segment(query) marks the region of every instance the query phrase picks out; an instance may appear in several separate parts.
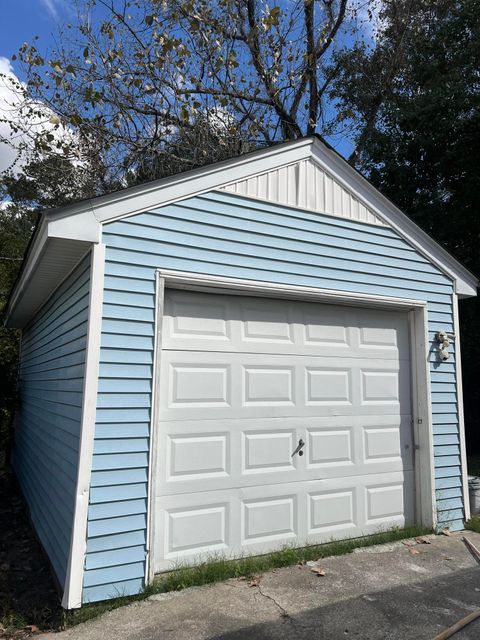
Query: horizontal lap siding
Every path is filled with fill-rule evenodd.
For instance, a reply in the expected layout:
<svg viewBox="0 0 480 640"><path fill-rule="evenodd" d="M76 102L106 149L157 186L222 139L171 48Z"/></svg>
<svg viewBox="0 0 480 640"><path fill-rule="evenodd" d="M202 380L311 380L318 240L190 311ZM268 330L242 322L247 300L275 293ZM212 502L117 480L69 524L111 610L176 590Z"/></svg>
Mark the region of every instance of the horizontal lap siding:
<svg viewBox="0 0 480 640"><path fill-rule="evenodd" d="M85 600L97 600L121 593L131 593L142 587L145 548L150 406L153 358L155 269L160 268L289 284L425 300L429 303L430 339L438 329L452 330L452 282L406 242L388 228L302 211L226 193L214 192L105 225L103 239L107 247L99 386L84 595ZM461 493L454 351L451 360L438 366L432 353L432 393L435 445L435 466L441 523L448 522L454 528L462 525Z"/></svg>
<svg viewBox="0 0 480 640"><path fill-rule="evenodd" d="M78 266L41 309L27 328L23 331L20 368L20 407L17 414L14 465L38 535L51 561L60 584L64 585L69 553L75 499L86 349L90 279L90 256L86 256Z"/></svg>

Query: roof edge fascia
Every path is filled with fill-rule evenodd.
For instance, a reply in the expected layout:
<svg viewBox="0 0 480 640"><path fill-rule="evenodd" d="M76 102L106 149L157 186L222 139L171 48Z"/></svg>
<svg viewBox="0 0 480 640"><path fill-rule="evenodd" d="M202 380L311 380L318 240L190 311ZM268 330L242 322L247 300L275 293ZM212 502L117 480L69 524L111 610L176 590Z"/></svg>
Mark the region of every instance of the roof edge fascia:
<svg viewBox="0 0 480 640"><path fill-rule="evenodd" d="M54 238L58 239L73 240L88 243L98 243L101 239L101 226L94 216L90 204L75 207L76 211L72 212L69 207L69 214L59 215L63 210L55 210L55 213L47 211L43 214L29 250L24 260L19 277L12 290L5 315L4 324L9 327L9 321L16 306L22 297L30 279L46 250L49 240Z"/></svg>
<svg viewBox="0 0 480 640"><path fill-rule="evenodd" d="M244 179L258 173L263 173L272 169L292 164L311 157L311 149L315 138L309 137L276 145L239 156L151 182L95 199L92 203L97 220L102 223L107 223L145 211L164 206L171 203L219 188L232 182ZM132 201L135 197L139 199L132 208ZM277 162L271 163L275 156L280 157Z"/></svg>
<svg viewBox="0 0 480 640"><path fill-rule="evenodd" d="M219 186L218 175L227 171L227 176L221 180L221 185L249 176L258 171L266 171L272 168L271 160L282 151L282 161L277 163L278 166L294 163L311 156L312 137L284 143L261 149L216 163L105 195L45 211L22 266L20 275L12 290L4 321L7 326L17 303L22 296L32 272L43 254L49 238L53 237L97 243L101 239L102 224L127 217L211 190ZM187 183L200 181L205 180L201 187L186 188ZM228 171L233 171L236 175L228 176Z"/></svg>

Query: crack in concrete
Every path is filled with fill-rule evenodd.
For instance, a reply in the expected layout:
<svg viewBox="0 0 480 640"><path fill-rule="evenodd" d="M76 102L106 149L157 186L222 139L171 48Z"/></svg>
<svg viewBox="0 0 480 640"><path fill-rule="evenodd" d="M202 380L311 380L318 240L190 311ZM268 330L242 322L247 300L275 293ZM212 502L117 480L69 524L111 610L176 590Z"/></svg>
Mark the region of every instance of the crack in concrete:
<svg viewBox="0 0 480 640"><path fill-rule="evenodd" d="M297 636L300 632L300 630L304 630L308 628L304 625L303 625L290 615L282 605L273 597L263 591L259 585L256 585L257 591L261 596L271 601L278 609L284 621L288 621L292 626Z"/></svg>
<svg viewBox="0 0 480 640"><path fill-rule="evenodd" d="M281 606L276 600L276 599L262 591L261 587L257 584L257 589L260 594L265 598L273 602L278 609L280 610L282 618L286 618L292 620L290 615L287 612L284 607Z"/></svg>

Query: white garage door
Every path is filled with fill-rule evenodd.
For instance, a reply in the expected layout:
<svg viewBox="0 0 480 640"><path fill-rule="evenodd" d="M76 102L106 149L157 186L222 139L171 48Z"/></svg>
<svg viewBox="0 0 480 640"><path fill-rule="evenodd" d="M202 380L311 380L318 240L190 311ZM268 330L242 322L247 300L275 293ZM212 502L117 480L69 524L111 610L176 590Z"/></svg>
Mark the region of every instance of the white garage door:
<svg viewBox="0 0 480 640"><path fill-rule="evenodd" d="M302 545L373 532L412 522L414 512L408 323L405 313L271 299L167 290L162 331L155 516L155 571L163 571L179 560L191 562L213 554L235 555L266 552L287 545Z"/></svg>

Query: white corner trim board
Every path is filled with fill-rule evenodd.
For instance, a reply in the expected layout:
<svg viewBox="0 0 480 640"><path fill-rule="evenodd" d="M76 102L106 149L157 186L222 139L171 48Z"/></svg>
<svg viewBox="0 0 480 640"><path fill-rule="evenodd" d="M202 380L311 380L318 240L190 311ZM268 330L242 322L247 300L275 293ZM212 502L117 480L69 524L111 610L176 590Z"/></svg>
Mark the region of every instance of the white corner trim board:
<svg viewBox="0 0 480 640"><path fill-rule="evenodd" d="M413 426L415 449L415 482L416 514L417 522L429 528L435 528L437 520L434 457L433 422L431 399L431 385L429 359L429 343L427 309L418 307L410 310L410 335L412 370L412 380Z"/></svg>
<svg viewBox="0 0 480 640"><path fill-rule="evenodd" d="M463 396L462 367L461 369L461 346L460 327L458 305L458 298L455 294L453 297L453 312L455 343L455 369L457 386L458 404L457 402L458 412L460 447L462 482L462 488L465 516L465 520L469 520L471 515L468 482L468 472L466 450L465 427L464 419Z"/></svg>
<svg viewBox="0 0 480 640"><path fill-rule="evenodd" d="M82 593L89 496L94 440L100 353L103 296L105 260L105 246L101 244L94 244L92 248L88 326L83 399L76 496L68 566L62 605L65 609L79 608L82 603Z"/></svg>
<svg viewBox="0 0 480 640"><path fill-rule="evenodd" d="M432 418L430 404L430 372L428 360L427 303L423 301L371 295L355 294L309 287L280 285L268 282L238 279L159 269L156 273L156 291L154 377L153 384L154 392L152 426L152 434L156 433L162 409L161 393L159 387L161 370L169 356L168 350L162 354L163 319L165 291L170 289L240 296L254 296L266 298L325 303L335 305L408 312L412 375L412 416L415 426L413 430L415 450L414 466L417 489L415 512L416 521L433 528L436 520ZM161 509L160 490L154 463L150 470L148 509L148 567L145 580L151 582L160 560L157 541L163 527ZM151 449L156 450L154 442Z"/></svg>
<svg viewBox="0 0 480 640"><path fill-rule="evenodd" d="M153 513L153 501L155 497L155 480L157 472L157 456L155 455L157 444L157 400L160 390L160 376L157 375L158 365L162 342L162 334L164 303L165 281L158 269L155 274L155 286L154 345L152 371L153 381L152 379L151 415L149 437L149 466L148 481L147 514ZM145 574L147 583L153 582L154 576L154 566L152 559L155 536L155 525L154 518L147 518L146 549L146 559Z"/></svg>

